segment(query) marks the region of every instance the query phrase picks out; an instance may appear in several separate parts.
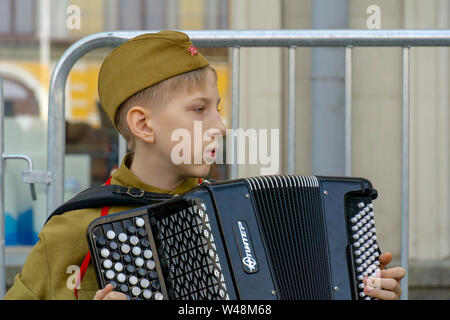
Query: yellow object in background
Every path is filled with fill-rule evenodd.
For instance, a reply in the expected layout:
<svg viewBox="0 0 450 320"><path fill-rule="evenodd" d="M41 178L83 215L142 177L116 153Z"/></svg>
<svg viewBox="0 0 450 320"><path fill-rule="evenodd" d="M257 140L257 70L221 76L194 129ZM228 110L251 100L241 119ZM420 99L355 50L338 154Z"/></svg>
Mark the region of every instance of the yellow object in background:
<svg viewBox="0 0 450 320"><path fill-rule="evenodd" d="M99 111L97 106L98 100L97 84L100 65L96 63L77 63L70 73L69 78L70 102L68 103L69 107L66 116L68 117L67 121L80 122L86 122L97 128L101 125L100 120Z"/></svg>

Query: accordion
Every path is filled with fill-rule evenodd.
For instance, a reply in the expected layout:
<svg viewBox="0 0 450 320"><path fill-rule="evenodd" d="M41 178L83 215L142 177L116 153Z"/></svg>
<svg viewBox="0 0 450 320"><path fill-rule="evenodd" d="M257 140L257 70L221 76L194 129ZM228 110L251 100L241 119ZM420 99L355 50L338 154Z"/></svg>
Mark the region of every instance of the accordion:
<svg viewBox="0 0 450 320"><path fill-rule="evenodd" d="M268 300L280 299L287 300L371 299L364 294L362 281L365 276L374 276L379 267L380 250L377 241L372 200L376 199L377 193L368 179L312 176L280 175L248 178L217 182L206 181L188 192L159 203L97 218L88 226L87 237L100 288L111 283L116 291L125 293L130 299L147 300L219 300L223 299Z"/></svg>

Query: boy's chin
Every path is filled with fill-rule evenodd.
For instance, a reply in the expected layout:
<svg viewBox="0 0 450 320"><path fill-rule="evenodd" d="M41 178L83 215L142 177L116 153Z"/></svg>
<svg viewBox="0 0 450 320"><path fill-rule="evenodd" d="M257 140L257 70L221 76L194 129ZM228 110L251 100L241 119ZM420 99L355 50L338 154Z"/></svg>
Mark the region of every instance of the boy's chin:
<svg viewBox="0 0 450 320"><path fill-rule="evenodd" d="M198 177L200 178L205 177L209 174L211 166L212 165L206 164L197 164L193 165L187 165L187 166L183 168L183 173L185 176L194 177Z"/></svg>

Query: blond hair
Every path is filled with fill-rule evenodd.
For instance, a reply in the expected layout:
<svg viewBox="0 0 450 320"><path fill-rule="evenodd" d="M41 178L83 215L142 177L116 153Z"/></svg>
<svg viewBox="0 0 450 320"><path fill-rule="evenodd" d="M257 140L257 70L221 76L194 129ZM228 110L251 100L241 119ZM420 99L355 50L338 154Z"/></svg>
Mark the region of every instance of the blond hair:
<svg viewBox="0 0 450 320"><path fill-rule="evenodd" d="M178 93L183 90L187 90L187 92L191 92L196 89L205 89L208 79L208 73L212 71L216 81L217 81L217 73L212 67L208 66L180 74L158 83L142 90L136 93L121 104L115 117L115 123L120 133L125 139L130 150L134 150L136 146L135 138L130 129L127 122L127 114L131 107L138 105L148 106L166 103Z"/></svg>

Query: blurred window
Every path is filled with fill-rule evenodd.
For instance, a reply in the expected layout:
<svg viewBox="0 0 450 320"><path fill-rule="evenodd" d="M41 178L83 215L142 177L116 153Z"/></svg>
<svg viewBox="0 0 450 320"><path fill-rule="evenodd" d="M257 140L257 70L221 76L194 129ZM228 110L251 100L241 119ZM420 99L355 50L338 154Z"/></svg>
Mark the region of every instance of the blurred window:
<svg viewBox="0 0 450 320"><path fill-rule="evenodd" d="M120 0L119 21L119 30L132 30L155 29L162 29L166 22L166 8L164 0Z"/></svg>
<svg viewBox="0 0 450 320"><path fill-rule="evenodd" d="M0 0L0 36L3 37L7 36L22 37L29 37L34 35L36 28L36 16L38 13L36 1L30 0Z"/></svg>
<svg viewBox="0 0 450 320"><path fill-rule="evenodd" d="M20 83L14 80L5 77L4 82L5 116L13 116L24 115L39 116L39 106L35 96L33 92L29 89Z"/></svg>
<svg viewBox="0 0 450 320"><path fill-rule="evenodd" d="M187 13L180 12L181 8L180 0L120 0L120 6L118 12L118 30L148 30L163 29L168 27L168 25L173 24L170 28L182 28L179 20L180 16ZM209 0L204 2L204 6L200 8L199 12L195 11L201 21L202 28L207 29L227 29L229 25L228 23L229 11L229 0ZM193 16L192 19L196 19L197 16Z"/></svg>

